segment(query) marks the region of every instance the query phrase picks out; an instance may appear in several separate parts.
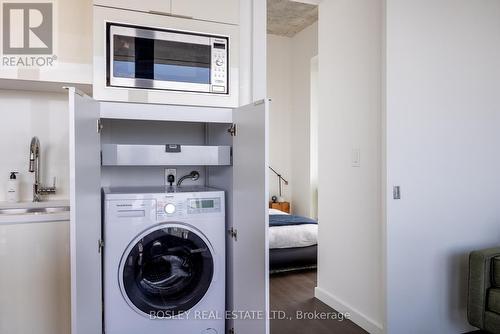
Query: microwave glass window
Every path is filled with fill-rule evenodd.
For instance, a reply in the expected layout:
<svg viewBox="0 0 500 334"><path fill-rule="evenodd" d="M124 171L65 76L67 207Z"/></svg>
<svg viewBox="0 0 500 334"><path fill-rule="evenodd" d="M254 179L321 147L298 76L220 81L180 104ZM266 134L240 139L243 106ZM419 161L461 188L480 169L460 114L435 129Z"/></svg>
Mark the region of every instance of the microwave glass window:
<svg viewBox="0 0 500 334"><path fill-rule="evenodd" d="M135 37L114 35L114 39L113 43L114 47L113 53L114 57L113 68L113 72L115 77L127 78L135 78Z"/></svg>
<svg viewBox="0 0 500 334"><path fill-rule="evenodd" d="M211 46L189 43L125 36L115 35L113 37L114 46L113 55L113 73L115 77L128 78L144 79L202 84L211 84Z"/></svg>
<svg viewBox="0 0 500 334"><path fill-rule="evenodd" d="M209 45L192 44L179 42L160 40L155 40L155 48L154 52L155 64L155 80L172 81L193 83L210 84L211 48Z"/></svg>

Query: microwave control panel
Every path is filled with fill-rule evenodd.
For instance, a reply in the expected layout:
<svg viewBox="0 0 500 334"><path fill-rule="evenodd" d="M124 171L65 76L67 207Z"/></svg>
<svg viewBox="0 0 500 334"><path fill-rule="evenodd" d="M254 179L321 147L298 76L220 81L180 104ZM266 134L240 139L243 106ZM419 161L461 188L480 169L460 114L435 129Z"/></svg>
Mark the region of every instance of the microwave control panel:
<svg viewBox="0 0 500 334"><path fill-rule="evenodd" d="M227 94L228 92L228 39L222 38L211 38L212 50L212 60L211 87L212 93L216 93Z"/></svg>

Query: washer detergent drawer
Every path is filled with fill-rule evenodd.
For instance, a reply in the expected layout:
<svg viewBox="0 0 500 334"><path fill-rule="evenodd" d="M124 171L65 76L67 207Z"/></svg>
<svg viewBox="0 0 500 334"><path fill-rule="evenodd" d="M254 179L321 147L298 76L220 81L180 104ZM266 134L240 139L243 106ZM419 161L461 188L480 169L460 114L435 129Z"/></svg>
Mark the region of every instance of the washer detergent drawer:
<svg viewBox="0 0 500 334"><path fill-rule="evenodd" d="M152 222L156 221L156 200L113 200L107 201L106 210L106 217L108 222L115 223L122 222L120 221L128 222L136 220L143 222Z"/></svg>
<svg viewBox="0 0 500 334"><path fill-rule="evenodd" d="M118 210L117 214L117 218L144 218L146 215L146 211L143 209L136 210L132 209L130 210Z"/></svg>

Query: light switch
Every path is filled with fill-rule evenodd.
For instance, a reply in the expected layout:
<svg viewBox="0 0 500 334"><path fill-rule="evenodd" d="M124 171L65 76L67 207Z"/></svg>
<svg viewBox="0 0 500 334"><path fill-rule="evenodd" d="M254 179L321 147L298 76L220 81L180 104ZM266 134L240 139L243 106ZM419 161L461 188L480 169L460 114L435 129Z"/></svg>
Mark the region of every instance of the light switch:
<svg viewBox="0 0 500 334"><path fill-rule="evenodd" d="M398 200L402 199L401 198L401 195L400 186L394 186L393 189L393 199Z"/></svg>
<svg viewBox="0 0 500 334"><path fill-rule="evenodd" d="M358 148L354 148L356 149L352 149L351 156L351 163L352 167L360 167L360 149Z"/></svg>

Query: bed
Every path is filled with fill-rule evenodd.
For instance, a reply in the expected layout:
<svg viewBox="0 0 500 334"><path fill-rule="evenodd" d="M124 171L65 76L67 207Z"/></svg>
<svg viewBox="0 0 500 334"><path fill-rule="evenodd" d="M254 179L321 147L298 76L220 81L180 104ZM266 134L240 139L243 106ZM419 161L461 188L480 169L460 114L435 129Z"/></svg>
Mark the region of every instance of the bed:
<svg viewBox="0 0 500 334"><path fill-rule="evenodd" d="M273 273L287 271L315 268L317 264L317 246L318 226L316 221L305 217L291 215L276 209L269 209L269 253L270 271Z"/></svg>

